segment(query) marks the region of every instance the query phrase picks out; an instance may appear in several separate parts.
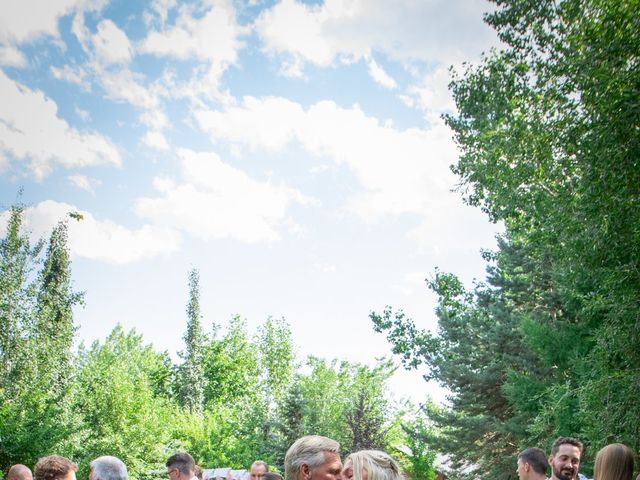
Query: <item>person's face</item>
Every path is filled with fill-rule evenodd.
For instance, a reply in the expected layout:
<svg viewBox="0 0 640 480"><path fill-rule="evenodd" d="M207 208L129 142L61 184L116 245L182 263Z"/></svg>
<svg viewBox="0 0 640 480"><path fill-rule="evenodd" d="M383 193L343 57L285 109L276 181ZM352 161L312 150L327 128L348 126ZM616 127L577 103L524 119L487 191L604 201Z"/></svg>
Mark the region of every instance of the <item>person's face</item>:
<svg viewBox="0 0 640 480"><path fill-rule="evenodd" d="M70 470L62 478L61 476L61 480L76 480L76 475L74 471Z"/></svg>
<svg viewBox="0 0 640 480"><path fill-rule="evenodd" d="M345 463L342 473L342 479L345 480L352 480L354 476L353 465L351 459L348 459ZM362 475L362 480L367 480L368 478L367 470L363 468Z"/></svg>
<svg viewBox="0 0 640 480"><path fill-rule="evenodd" d="M525 462L522 461L522 459L518 459L516 472L518 477L522 480L526 480L528 475L529 465Z"/></svg>
<svg viewBox="0 0 640 480"><path fill-rule="evenodd" d="M552 469L553 477L558 480L571 480L577 477L581 454L580 449L576 446L569 444L560 445L557 454L549 456L549 463Z"/></svg>
<svg viewBox="0 0 640 480"><path fill-rule="evenodd" d="M261 480L265 473L266 473L266 469L264 465L259 464L251 467L250 474L250 476L251 480Z"/></svg>
<svg viewBox="0 0 640 480"><path fill-rule="evenodd" d="M305 464L302 465L302 471L304 475L304 480L342 480L342 464L339 455L333 452L324 452L325 457L325 461L315 468L311 469Z"/></svg>

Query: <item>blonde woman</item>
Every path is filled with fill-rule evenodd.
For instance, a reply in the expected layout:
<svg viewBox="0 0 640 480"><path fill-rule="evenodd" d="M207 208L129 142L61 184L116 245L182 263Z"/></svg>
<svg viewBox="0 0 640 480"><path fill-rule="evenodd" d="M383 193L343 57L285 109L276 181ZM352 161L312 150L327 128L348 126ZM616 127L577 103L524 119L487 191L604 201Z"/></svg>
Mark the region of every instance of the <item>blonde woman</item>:
<svg viewBox="0 0 640 480"><path fill-rule="evenodd" d="M632 480L634 464L634 455L632 450L625 445L618 443L605 446L597 453L596 458L594 472L594 480Z"/></svg>
<svg viewBox="0 0 640 480"><path fill-rule="evenodd" d="M351 454L346 458L342 474L344 480L404 480L397 462L389 455L383 451L371 450L363 450Z"/></svg>

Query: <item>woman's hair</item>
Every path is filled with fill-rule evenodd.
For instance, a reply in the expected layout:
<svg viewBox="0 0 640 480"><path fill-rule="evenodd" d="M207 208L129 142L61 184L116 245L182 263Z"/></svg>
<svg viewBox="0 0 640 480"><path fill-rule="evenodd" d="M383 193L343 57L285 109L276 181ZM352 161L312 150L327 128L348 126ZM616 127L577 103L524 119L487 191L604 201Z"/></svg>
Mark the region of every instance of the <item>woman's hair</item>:
<svg viewBox="0 0 640 480"><path fill-rule="evenodd" d="M625 445L618 443L605 446L597 453L595 462L594 475L594 480L632 480L634 464L634 455L632 450Z"/></svg>
<svg viewBox="0 0 640 480"><path fill-rule="evenodd" d="M344 462L350 459L353 467L353 480L363 480L363 468L367 473L367 480L403 480L399 465L392 457L385 452L376 450L363 450L350 454Z"/></svg>

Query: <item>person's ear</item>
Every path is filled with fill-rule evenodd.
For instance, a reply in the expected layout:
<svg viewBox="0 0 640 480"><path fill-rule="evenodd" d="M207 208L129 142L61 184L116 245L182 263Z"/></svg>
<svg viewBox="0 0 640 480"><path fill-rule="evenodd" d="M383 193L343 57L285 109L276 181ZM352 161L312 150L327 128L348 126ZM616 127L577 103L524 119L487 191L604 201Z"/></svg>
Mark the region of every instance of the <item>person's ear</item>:
<svg viewBox="0 0 640 480"><path fill-rule="evenodd" d="M304 480L309 480L311 477L309 465L305 464L302 464L301 467L301 471Z"/></svg>

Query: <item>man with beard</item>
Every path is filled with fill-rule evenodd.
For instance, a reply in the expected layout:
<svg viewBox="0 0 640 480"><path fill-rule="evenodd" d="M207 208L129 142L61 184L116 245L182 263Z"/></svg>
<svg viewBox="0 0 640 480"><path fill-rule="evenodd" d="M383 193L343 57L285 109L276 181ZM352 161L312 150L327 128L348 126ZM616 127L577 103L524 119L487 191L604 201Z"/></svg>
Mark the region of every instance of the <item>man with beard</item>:
<svg viewBox="0 0 640 480"><path fill-rule="evenodd" d="M583 449L583 444L577 439L570 437L561 437L556 440L552 446L549 458L549 464L552 470L551 480L572 480L585 478L578 475L578 470Z"/></svg>

